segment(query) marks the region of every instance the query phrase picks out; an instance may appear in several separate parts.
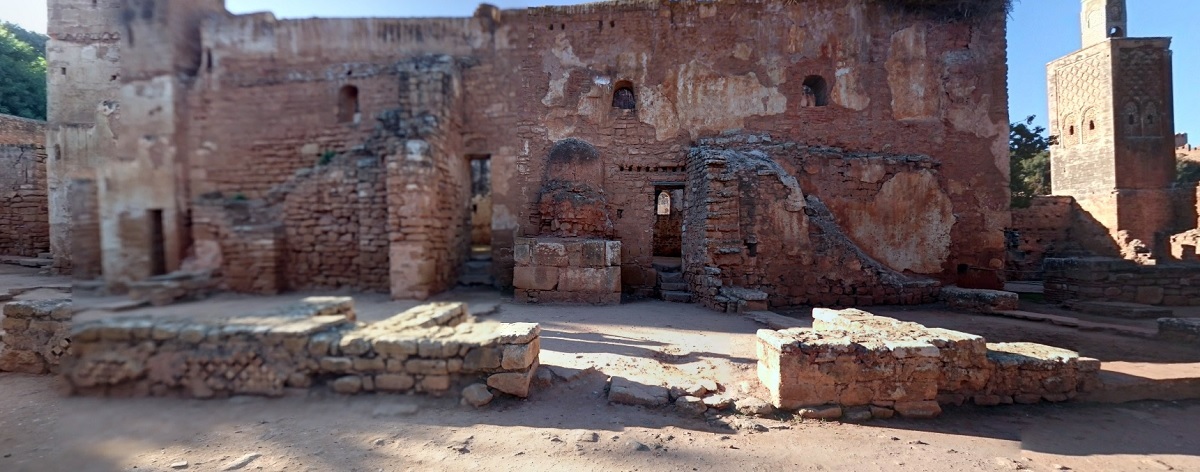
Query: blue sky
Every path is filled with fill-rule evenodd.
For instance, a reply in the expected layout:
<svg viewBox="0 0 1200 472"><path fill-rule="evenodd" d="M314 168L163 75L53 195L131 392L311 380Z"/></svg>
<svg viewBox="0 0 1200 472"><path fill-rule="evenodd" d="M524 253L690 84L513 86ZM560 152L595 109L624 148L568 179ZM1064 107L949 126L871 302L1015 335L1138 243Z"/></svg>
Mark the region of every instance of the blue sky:
<svg viewBox="0 0 1200 472"><path fill-rule="evenodd" d="M1079 12L1081 0L1018 0L1009 22L1009 84L1011 121L1017 121L1031 114L1038 115L1037 123L1044 124L1047 111L1045 73L1045 64L1080 48ZM1192 144L1200 144L1200 25L1200 0L1129 0L1129 37L1173 37L1176 132L1192 132ZM308 17L431 16L470 16L481 1L475 0L226 0L227 8L235 14L269 10L282 18ZM44 33L46 18L45 0L2 0L7 4L0 12L0 19L14 22ZM577 0L490 0L504 9L540 5L585 3Z"/></svg>

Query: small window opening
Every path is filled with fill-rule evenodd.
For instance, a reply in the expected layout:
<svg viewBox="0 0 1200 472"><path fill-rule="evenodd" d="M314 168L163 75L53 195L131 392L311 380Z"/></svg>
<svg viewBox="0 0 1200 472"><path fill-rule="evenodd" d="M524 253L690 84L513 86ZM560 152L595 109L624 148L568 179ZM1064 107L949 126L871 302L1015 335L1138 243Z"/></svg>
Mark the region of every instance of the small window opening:
<svg viewBox="0 0 1200 472"><path fill-rule="evenodd" d="M110 77L110 81L117 81L119 76L117 75L113 75Z"/></svg>
<svg viewBox="0 0 1200 472"><path fill-rule="evenodd" d="M55 160L61 160L62 158L62 152L61 147L59 144L55 144L54 148Z"/></svg>
<svg viewBox="0 0 1200 472"><path fill-rule="evenodd" d="M625 81L618 83L618 84L613 96L612 105L615 108L630 110L636 109L636 98L631 84Z"/></svg>
<svg viewBox="0 0 1200 472"><path fill-rule="evenodd" d="M1069 135L1075 135L1075 128L1073 125L1069 127Z"/></svg>
<svg viewBox="0 0 1200 472"><path fill-rule="evenodd" d="M1089 130L1095 130L1095 125L1094 121L1089 121Z"/></svg>
<svg viewBox="0 0 1200 472"><path fill-rule="evenodd" d="M338 122L345 123L355 122L359 112L359 91L357 87L352 85L347 85L342 87L339 93L338 110Z"/></svg>
<svg viewBox="0 0 1200 472"><path fill-rule="evenodd" d="M565 30L565 24L560 24L560 30Z"/></svg>
<svg viewBox="0 0 1200 472"><path fill-rule="evenodd" d="M206 49L205 54L205 67L207 72L212 72L213 66L213 62L211 49Z"/></svg>
<svg viewBox="0 0 1200 472"><path fill-rule="evenodd" d="M61 70L61 75L66 75L67 71L67 69L66 67L62 67Z"/></svg>
<svg viewBox="0 0 1200 472"><path fill-rule="evenodd" d="M828 85L825 79L819 75L807 76L803 83L803 88L804 98L801 105L811 107L811 106L822 107L828 105L829 95L829 90Z"/></svg>
<svg viewBox="0 0 1200 472"><path fill-rule="evenodd" d="M1154 116L1152 115L1147 115L1146 122L1147 120L1147 124L1154 124Z"/></svg>
<svg viewBox="0 0 1200 472"><path fill-rule="evenodd" d="M611 20L610 19L609 26L610 24L610 28L615 28L615 21Z"/></svg>
<svg viewBox="0 0 1200 472"><path fill-rule="evenodd" d="M671 215L671 197L669 192L663 189L657 197L657 210L656 214L662 216Z"/></svg>
<svg viewBox="0 0 1200 472"><path fill-rule="evenodd" d="M1119 27L1111 27L1108 32L1108 38L1119 38L1123 37L1123 30Z"/></svg>
<svg viewBox="0 0 1200 472"><path fill-rule="evenodd" d="M958 264L957 267L957 273L961 275L967 273L969 266L968 264Z"/></svg>
<svg viewBox="0 0 1200 472"><path fill-rule="evenodd" d="M549 30L554 30L554 26L553 24L549 24L548 27Z"/></svg>
<svg viewBox="0 0 1200 472"><path fill-rule="evenodd" d="M1130 125L1134 125L1136 122L1136 118L1134 115L1130 114L1129 116L1128 114L1128 124Z"/></svg>

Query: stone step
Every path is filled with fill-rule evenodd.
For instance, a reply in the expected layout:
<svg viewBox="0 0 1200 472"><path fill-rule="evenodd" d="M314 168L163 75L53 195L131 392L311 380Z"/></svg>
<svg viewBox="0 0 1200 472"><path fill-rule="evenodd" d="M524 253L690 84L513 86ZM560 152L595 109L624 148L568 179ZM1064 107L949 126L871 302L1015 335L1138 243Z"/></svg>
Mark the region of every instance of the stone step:
<svg viewBox="0 0 1200 472"><path fill-rule="evenodd" d="M657 276L660 283L680 283L684 282L683 272L658 272Z"/></svg>
<svg viewBox="0 0 1200 472"><path fill-rule="evenodd" d="M672 291L661 292L661 298L666 301L680 303L691 303L692 299L692 294L688 292Z"/></svg>
<svg viewBox="0 0 1200 472"><path fill-rule="evenodd" d="M38 253L38 258L43 259L48 259L52 261L53 257L52 253L48 252Z"/></svg>
<svg viewBox="0 0 1200 472"><path fill-rule="evenodd" d="M669 291L674 292L684 292L688 291L686 283L679 282L677 283L662 283L659 285L659 289L665 292Z"/></svg>
<svg viewBox="0 0 1200 472"><path fill-rule="evenodd" d="M489 274L465 274L459 277L459 285L494 285L494 280Z"/></svg>
<svg viewBox="0 0 1200 472"><path fill-rule="evenodd" d="M681 272L682 266L682 260L677 260L673 261L655 260L652 265L655 270L660 273L670 273Z"/></svg>
<svg viewBox="0 0 1200 472"><path fill-rule="evenodd" d="M481 254L472 253L469 258L469 261L475 261L486 262L490 263L492 261L492 257L490 252L486 253L479 253Z"/></svg>
<svg viewBox="0 0 1200 472"><path fill-rule="evenodd" d="M32 258L8 256L6 257L0 257L0 263L32 268L43 268L51 266L53 262L53 259Z"/></svg>
<svg viewBox="0 0 1200 472"><path fill-rule="evenodd" d="M492 265L490 260L486 261L470 260L465 263L465 267L467 271L472 272L481 271L485 273L490 273Z"/></svg>
<svg viewBox="0 0 1200 472"><path fill-rule="evenodd" d="M1134 303L1122 302L1068 300L1064 305L1066 309L1099 316L1130 319L1147 319L1173 317L1175 312L1169 308Z"/></svg>

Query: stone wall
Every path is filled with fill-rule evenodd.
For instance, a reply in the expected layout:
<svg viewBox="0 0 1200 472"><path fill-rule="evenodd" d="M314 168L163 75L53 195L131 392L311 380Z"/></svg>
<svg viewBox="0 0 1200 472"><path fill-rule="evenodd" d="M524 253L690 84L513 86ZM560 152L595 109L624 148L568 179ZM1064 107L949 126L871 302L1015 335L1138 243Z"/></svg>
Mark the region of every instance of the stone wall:
<svg viewBox="0 0 1200 472"><path fill-rule="evenodd" d="M594 145L605 162L602 187L612 207L621 210L614 220L616 239L623 241L623 284L630 293L654 285L653 248L656 184L687 181L687 147L696 139L727 133L766 133L778 139L865 153L922 154L940 163L942 191L958 221L949 228L949 249L933 269L937 278L955 282L957 264L1002 270L1004 257L1003 228L1008 225L1007 152L1004 148L1007 117L1003 68L1004 30L1003 12L969 21L936 22L873 2L820 0L772 5L765 9L745 3L661 2L618 2L530 9L522 22L529 41L518 98L525 103L517 136L524 145L515 162L521 184L529 188L540 182L549 149L564 138L578 138ZM521 204L521 226L538 226L536 195L526 193ZM853 209L838 207L818 191L809 191L824 200L839 221L854 219ZM634 108L615 107L614 94L627 87L634 93ZM819 104L805 96L806 85L821 88ZM710 196L689 184L688 195ZM735 15L740 20L735 28L727 20Z"/></svg>
<svg viewBox="0 0 1200 472"><path fill-rule="evenodd" d="M0 372L16 372L34 374L57 372L62 358L71 352L70 321L74 313L69 299L53 299L55 300L13 301L3 305L3 332L0 336Z"/></svg>
<svg viewBox="0 0 1200 472"><path fill-rule="evenodd" d="M0 115L0 255L35 257L50 250L46 163L47 155L45 147L45 123L8 115Z"/></svg>
<svg viewBox="0 0 1200 472"><path fill-rule="evenodd" d="M1068 251L1071 246L1070 233L1071 224L1075 209L1072 197L1052 196L1039 196L1031 199L1029 207L1012 209L1012 230L1015 234L1015 244L1010 244L1007 261L1006 272L1007 280L1040 280L1042 276L1042 263L1047 256L1053 257L1060 253Z"/></svg>
<svg viewBox="0 0 1200 472"><path fill-rule="evenodd" d="M950 248L949 229L955 222L947 213L949 200L922 200L919 204L913 199L930 192L940 196L930 159L913 156L849 155L836 150L770 142L770 138L751 136L750 141L768 140L747 149L741 140L723 139L703 142L689 154L689 191L687 195L684 237L684 271L691 290L705 305L720 309L722 289L735 287L765 292L771 306L818 305L926 304L936 299L938 281L893 270L889 265L901 265L938 275ZM896 199L886 183L913 179L933 179L923 186L907 186L906 200L910 202L903 211L892 207ZM858 218L839 218L831 206L849 207L864 205ZM874 258L872 253L892 259L889 264ZM873 215L894 221L869 221ZM920 224L919 228L904 229L906 224ZM869 202L879 201L878 210ZM857 171L865 180L853 177ZM806 194L809 187L817 194Z"/></svg>
<svg viewBox="0 0 1200 472"><path fill-rule="evenodd" d="M979 405L1065 401L1097 386L1100 361L1080 357L1071 351L1030 343L987 343L982 337L873 315L857 310L836 311L815 309L813 328L796 328L777 331L763 329L758 332L758 376L771 393L771 401L778 409L799 410L802 416L817 414L830 418L890 417L896 414L906 417L925 418L939 416L943 404L961 405L969 400Z"/></svg>
<svg viewBox="0 0 1200 472"><path fill-rule="evenodd" d="M119 318L79 322L72 328L73 354L63 362L63 376L70 390L76 395L222 397L233 395L281 396L290 388L309 388L324 384L338 393L353 394L367 392L443 394L467 383L481 382L498 391L522 397L528 396L530 382L538 365L540 327L531 323L484 325L472 324L462 303L442 303L423 305L374 324L356 323L351 298L315 297L272 311L241 316L180 318L159 317Z"/></svg>
<svg viewBox="0 0 1200 472"><path fill-rule="evenodd" d="M272 190L283 195L281 220L286 232L282 274L287 277L287 288L297 290L344 287L385 293L388 289L388 244L386 191L381 160L377 157L342 156L330 164L301 170L302 176L283 189Z"/></svg>
<svg viewBox="0 0 1200 472"><path fill-rule="evenodd" d="M47 0L48 13L46 57L47 65L47 162L51 247L55 259L54 268L63 273L72 273L89 279L101 275L101 242L98 219L89 214L76 214L72 209L99 210L97 185L74 185L78 181L97 182L97 168L116 157L116 141L122 130L119 99L121 86L121 39L127 32L122 25L123 0ZM76 254L84 255L89 258L76 265Z"/></svg>
<svg viewBox="0 0 1200 472"><path fill-rule="evenodd" d="M621 273L620 266L621 242L597 239L540 237L536 238L516 238L514 248L514 284L516 300L529 303L563 302L568 303L615 304L621 302Z"/></svg>
<svg viewBox="0 0 1200 472"><path fill-rule="evenodd" d="M1047 301L1060 302L1071 300L1090 300L1128 302L1151 305L1174 306L1200 306L1200 263L1192 262L1167 263L1159 265L1141 265L1131 261L1114 258L1085 258L1063 259L1052 258L1045 261L1045 297Z"/></svg>
<svg viewBox="0 0 1200 472"><path fill-rule="evenodd" d="M615 2L502 11L483 5L471 19L330 19L278 20L269 14L229 15L213 0L182 3L148 0L147 15L125 24L143 40L135 42L123 35L116 1L93 2L96 24L80 28L88 2L55 0L52 30L88 33L75 54L102 41L104 60L57 58L73 70L87 65L112 83L51 81L55 99L79 95L70 112L86 125L55 139L94 144L104 176L120 185L100 185L106 277L116 282L148 275L141 239L149 205L164 202L167 266L173 270L189 257L191 203L210 192L261 199L330 152L339 156L367 150L387 168L389 292L398 297L423 297L451 285L462 262L469 233L466 156L491 156L494 179L492 220L495 274L501 285L511 282L513 237L536 235L543 224L539 197L552 146L569 137L593 143L601 160L598 183L613 211L613 239L622 241L622 282L628 292L647 295L653 288L654 194L659 185L686 182L686 147L696 139L741 130L855 152L929 156L942 166L937 175L909 176L892 183L870 182L896 191L940 189L924 193L955 214L955 224L928 234L939 241L938 260L904 261L894 268L956 282L960 265L999 271L1004 257L1003 228L1008 225L1004 16L999 0L992 11L967 19L939 18L869 0L779 2L764 10L758 2ZM375 286L374 265L326 261L307 247L292 248L291 233L281 250L303 286L338 284L356 276ZM869 222L881 231L846 231L885 266L890 246L862 242L888 235L882 210ZM332 253L363 258L361 232L342 227ZM828 207L838 222L854 221L855 205L828 198ZM414 65L429 57L454 57L454 70L439 71ZM378 121L386 132L417 127L425 132L395 134L380 148ZM138 147L139 137L156 136L156 152ZM124 121L109 96L119 88ZM736 14L742 23L732 28L726 20ZM888 210L883 201L860 204ZM67 126L67 113L55 122Z"/></svg>

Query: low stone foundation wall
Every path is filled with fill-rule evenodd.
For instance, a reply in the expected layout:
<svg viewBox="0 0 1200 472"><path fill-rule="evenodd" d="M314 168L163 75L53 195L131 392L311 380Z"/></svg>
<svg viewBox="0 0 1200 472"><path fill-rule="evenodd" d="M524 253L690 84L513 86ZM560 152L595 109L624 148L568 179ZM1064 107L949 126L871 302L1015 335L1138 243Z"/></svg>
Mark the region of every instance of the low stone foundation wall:
<svg viewBox="0 0 1200 472"><path fill-rule="evenodd" d="M1200 345L1200 318L1161 318L1157 320L1158 326L1158 337L1163 340Z"/></svg>
<svg viewBox="0 0 1200 472"><path fill-rule="evenodd" d="M230 318L118 318L79 323L72 331L74 354L63 362L63 375L72 393L80 395L218 397L234 395L282 396L289 389L327 385L338 393L382 392L443 394L468 383L483 382L496 391L522 397L527 397L540 350L539 325L531 323L484 325L472 323L463 303L437 303L422 305L375 324L355 323L352 299L345 297L314 297L269 313Z"/></svg>
<svg viewBox="0 0 1200 472"><path fill-rule="evenodd" d="M1030 343L989 344L979 336L881 317L857 310L835 311L815 308L813 328L796 328L779 331L765 330L758 331L758 377L771 393L773 406L832 419L845 415L849 418L891 417L896 414L907 417L926 418L940 416L942 403L960 405L969 400L980 405L1066 401L1097 384L1100 362L1066 350Z"/></svg>
<svg viewBox="0 0 1200 472"><path fill-rule="evenodd" d="M183 301L192 301L207 298L217 291L219 283L206 272L180 272L153 277L128 284L128 295L131 300L148 303L155 306L161 306Z"/></svg>
<svg viewBox="0 0 1200 472"><path fill-rule="evenodd" d="M1047 301L1059 303L1071 300L1113 301L1165 306L1200 306L1200 262L1183 262L1158 265L1141 265L1131 261L1113 258L1050 258L1045 260L1045 297Z"/></svg>
<svg viewBox="0 0 1200 472"><path fill-rule="evenodd" d="M62 357L71 351L71 341L69 336L70 322L73 314L70 299L55 299L51 300L14 301L4 304L3 334L0 338L0 372L14 372L36 374L56 372Z"/></svg>
<svg viewBox="0 0 1200 472"><path fill-rule="evenodd" d="M1017 293L1003 291L976 289L967 289L955 286L943 287L940 293L940 298L949 308L981 313L990 313L998 311L1015 310L1019 309L1019 297Z"/></svg>
<svg viewBox="0 0 1200 472"><path fill-rule="evenodd" d="M513 255L516 263L513 282L516 300L528 303L551 302L605 304L619 304L621 299L621 242L598 239L568 238L517 238L514 243Z"/></svg>

